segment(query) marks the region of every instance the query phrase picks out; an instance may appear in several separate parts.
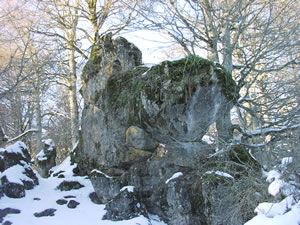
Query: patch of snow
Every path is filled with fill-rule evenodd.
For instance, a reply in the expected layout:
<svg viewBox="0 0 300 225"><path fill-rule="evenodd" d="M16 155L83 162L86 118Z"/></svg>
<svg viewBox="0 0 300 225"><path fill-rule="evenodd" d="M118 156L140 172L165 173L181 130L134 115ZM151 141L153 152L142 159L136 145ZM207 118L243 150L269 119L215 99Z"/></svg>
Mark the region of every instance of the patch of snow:
<svg viewBox="0 0 300 225"><path fill-rule="evenodd" d="M266 216L267 217L272 218L278 215L282 215L292 208L292 207L295 203L293 196L288 196L280 202L278 203L274 203L264 202L259 204L254 211L255 212L259 215L262 214Z"/></svg>
<svg viewBox="0 0 300 225"><path fill-rule="evenodd" d="M25 159L26 157L23 153L22 149L26 149L27 147L23 142L19 141L15 143L6 147L4 150L4 148L0 148L1 153L2 152L12 153L21 154Z"/></svg>
<svg viewBox="0 0 300 225"><path fill-rule="evenodd" d="M167 146L165 144L159 143L159 147L165 148Z"/></svg>
<svg viewBox="0 0 300 225"><path fill-rule="evenodd" d="M75 176L77 177L69 177L73 180L75 179L85 186L80 189L68 191L67 195L71 195L75 196L75 200L81 204L72 210L65 205L59 205L55 202L59 199L63 199L67 192L61 192L55 188L62 182L62 179L56 177L42 178L37 174L39 181L39 185L35 186L33 190L27 190L25 198L17 199L9 198L6 196L2 197L0 203L0 209L9 207L21 210L21 214L10 214L5 217L5 220L11 221L13 225L62 225L66 224L79 225L87 224L90 225L133 225L137 224L142 225L166 225L164 222L160 221L158 217L152 216L148 218L141 216L136 217L129 220L117 221L102 220L102 217L106 214L105 205L93 204L88 196L94 189L89 179L85 177ZM49 208L57 209L54 216L37 218L33 214L36 212L40 212ZM71 166L68 157L63 163L63 164L56 167L56 171L59 170L69 171L73 169L73 165ZM39 198L41 200L32 200L35 198Z"/></svg>
<svg viewBox="0 0 300 225"><path fill-rule="evenodd" d="M167 179L165 183L168 184L170 181L175 179L183 175L183 173L181 172L177 172L175 173L168 179Z"/></svg>
<svg viewBox="0 0 300 225"><path fill-rule="evenodd" d="M283 159L282 157L281 164L284 168L285 167L292 163L293 161L293 157L284 157Z"/></svg>
<svg viewBox="0 0 300 225"><path fill-rule="evenodd" d="M280 179L276 179L269 185L268 189L268 193L275 197L276 196L279 194L280 194L281 189L284 185L286 183L282 180Z"/></svg>
<svg viewBox="0 0 300 225"><path fill-rule="evenodd" d="M44 152L44 150L41 150L36 156L36 157L39 161L43 161L48 159L47 158Z"/></svg>
<svg viewBox="0 0 300 225"><path fill-rule="evenodd" d="M293 182L288 182L290 183L285 183L281 188L280 190L283 196L287 196L295 194L297 192L297 188L296 188L295 184L293 185L292 186Z"/></svg>
<svg viewBox="0 0 300 225"><path fill-rule="evenodd" d="M213 144L215 140L214 138L208 135L204 135L202 138L202 141L207 143L208 144Z"/></svg>
<svg viewBox="0 0 300 225"><path fill-rule="evenodd" d="M112 179L112 177L106 174L99 170L95 169L94 169L90 172L93 173L98 173L103 175L107 178Z"/></svg>
<svg viewBox="0 0 300 225"><path fill-rule="evenodd" d="M47 140L43 140L43 143L49 146L54 147L55 147L55 144L53 140L51 139L45 139Z"/></svg>
<svg viewBox="0 0 300 225"><path fill-rule="evenodd" d="M125 186L121 188L120 191L121 192L127 190L129 192L134 192L135 187L133 186Z"/></svg>
<svg viewBox="0 0 300 225"><path fill-rule="evenodd" d="M69 155L61 164L54 167L50 169L51 175L52 177L53 175L53 174L63 171L64 176L67 177L72 177L74 175L73 170L73 169L77 167L77 165L75 162L72 166L71 163L71 159Z"/></svg>
<svg viewBox="0 0 300 225"><path fill-rule="evenodd" d="M234 177L231 175L225 172L219 171L208 171L204 173L207 174L214 174L224 177L229 178L234 180Z"/></svg>
<svg viewBox="0 0 300 225"><path fill-rule="evenodd" d="M279 179L281 177L281 173L279 173L279 172L275 170L272 170L270 171L265 174L266 180L269 184L270 183L274 181L275 179Z"/></svg>
<svg viewBox="0 0 300 225"><path fill-rule="evenodd" d="M32 181L32 179L28 177L24 174L25 172L24 167L20 165L15 165L7 169L1 173L0 178L0 179L5 176L6 176L9 182L14 183L22 184L23 186L23 182L21 181Z"/></svg>

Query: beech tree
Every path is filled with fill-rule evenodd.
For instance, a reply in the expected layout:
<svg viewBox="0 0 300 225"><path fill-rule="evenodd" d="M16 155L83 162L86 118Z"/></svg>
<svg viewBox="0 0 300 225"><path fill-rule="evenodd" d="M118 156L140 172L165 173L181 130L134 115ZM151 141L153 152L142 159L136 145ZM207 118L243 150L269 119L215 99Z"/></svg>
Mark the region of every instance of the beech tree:
<svg viewBox="0 0 300 225"><path fill-rule="evenodd" d="M299 44L296 40L299 33L298 23L299 19L297 1L293 0L283 1L266 1L262 0L256 1L232 0L225 1L217 0L172 0L164 1L160 0L150 1L145 0L139 2L138 14L144 19L141 28L164 31L189 55L194 55L206 52L208 58L222 65L236 80L241 97L235 102L228 106L227 111L223 117L218 119L216 123L220 142L227 142L232 139L233 129L237 127L231 125L230 111L234 104L251 114L253 120L254 116L252 107L256 99L252 99L249 106L249 94L262 80L269 81L285 71L290 71L292 67L298 66L299 58ZM279 129L289 127L296 121L290 116L280 122L268 124L264 121L251 128L263 130L273 126ZM241 133L246 134L249 127L239 127ZM295 109L289 108L291 112L295 113ZM264 106L269 107L270 103ZM271 82L267 84L271 87Z"/></svg>

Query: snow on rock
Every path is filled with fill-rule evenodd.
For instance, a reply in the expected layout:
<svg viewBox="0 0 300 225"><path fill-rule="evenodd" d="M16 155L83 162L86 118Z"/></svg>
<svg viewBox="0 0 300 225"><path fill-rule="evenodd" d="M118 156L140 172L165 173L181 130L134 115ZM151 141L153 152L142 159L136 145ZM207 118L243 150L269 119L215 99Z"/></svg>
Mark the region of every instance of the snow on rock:
<svg viewBox="0 0 300 225"><path fill-rule="evenodd" d="M23 142L19 141L15 143L6 147L4 150L4 148L0 148L0 152L4 152L11 153L20 154L23 155L21 156L25 158L28 156L25 156L23 150L28 148L26 146Z"/></svg>
<svg viewBox="0 0 300 225"><path fill-rule="evenodd" d="M55 148L55 144L53 140L51 139L45 139L47 140L43 140L43 143L51 147L52 147L53 150Z"/></svg>
<svg viewBox="0 0 300 225"><path fill-rule="evenodd" d="M37 160L42 161L47 160L46 153L45 155L44 150L41 150L36 156Z"/></svg>
<svg viewBox="0 0 300 225"><path fill-rule="evenodd" d="M272 218L277 215L282 215L292 208L292 207L295 203L293 196L288 196L280 202L278 203L274 203L264 202L259 204L254 211L255 212L259 215L262 214L266 216L267 217Z"/></svg>
<svg viewBox="0 0 300 225"><path fill-rule="evenodd" d="M175 179L183 175L183 173L181 172L176 172L176 173L172 175L169 179L167 179L165 183L168 184L170 181Z"/></svg>
<svg viewBox="0 0 300 225"><path fill-rule="evenodd" d="M202 141L207 143L208 144L213 144L215 140L214 138L208 135L204 135L202 138Z"/></svg>
<svg viewBox="0 0 300 225"><path fill-rule="evenodd" d="M219 171L208 171L204 174L214 174L224 177L232 179L233 179L235 178L231 175L225 172Z"/></svg>
<svg viewBox="0 0 300 225"><path fill-rule="evenodd" d="M120 191L121 192L127 190L129 192L134 192L135 187L133 186L125 186L121 188Z"/></svg>
<svg viewBox="0 0 300 225"><path fill-rule="evenodd" d="M299 225L300 223L300 203L293 205L289 211L286 210L286 213L274 215L274 217L268 217L264 214L260 214L256 216L252 219L244 224L245 225ZM278 207L278 213L280 209L279 208L281 207Z"/></svg>
<svg viewBox="0 0 300 225"><path fill-rule="evenodd" d="M275 197L276 197L280 194L287 197L280 202L275 203L265 202L261 203L256 207L255 211L257 215L246 223L244 225L300 225L300 208L299 195L300 191L297 188L299 184L295 182L295 179L290 180L292 181L286 182L283 178L284 176L276 170L272 170L268 172L263 172L264 177L266 177L266 181L270 184L268 188L268 192ZM287 165L292 162L292 157L286 157L281 161L281 165L279 165L284 173ZM291 173L290 177L293 176Z"/></svg>
<svg viewBox="0 0 300 225"><path fill-rule="evenodd" d="M279 195L282 187L284 186L285 182L283 180L279 179L276 179L269 185L268 189L268 193L275 197L275 196Z"/></svg>
<svg viewBox="0 0 300 225"><path fill-rule="evenodd" d="M76 163L72 164L71 162L71 158L69 157L67 157L61 164L56 166L52 168L51 167L50 173L51 171L51 176L55 176L57 174L61 174L61 173L66 177L70 177L74 176L73 168L74 170L77 166L77 164Z"/></svg>
<svg viewBox="0 0 300 225"><path fill-rule="evenodd" d="M273 182L275 179L279 179L281 177L281 173L280 173L276 170L272 170L270 171L265 174L266 178L266 181L269 183Z"/></svg>
<svg viewBox="0 0 300 225"><path fill-rule="evenodd" d="M61 225L65 224L80 225L84 224L93 225L133 225L137 224L142 225L167 225L158 219L159 218L153 216L148 218L141 216L128 220L116 221L102 220L102 217L106 214L105 205L101 204L95 204L90 200L89 195L94 190L90 180L80 176L72 176L70 171L72 171L75 165L70 165L70 160L67 158L63 163L55 168L55 171L65 170L65 176L69 175L68 179L76 180L85 186L80 189L68 191L67 195L71 195L74 196L74 200L79 203L76 208L69 208L65 205L59 205L55 202L60 199L67 199L66 192L61 192L55 188L61 183L62 179L52 176L46 179L39 176L40 183L34 189L26 191L26 196L20 199L13 199L6 196L2 197L0 203L0 209L9 208L20 209L20 214L10 214L5 217L3 221L7 220L11 221L13 225ZM33 215L37 212L41 212L46 209L52 209L56 209L54 216L40 217L38 218ZM38 201L33 199L40 199Z"/></svg>
<svg viewBox="0 0 300 225"><path fill-rule="evenodd" d="M38 184L38 179L35 173L30 166L30 162L31 158L28 152L27 148L25 144L21 142L18 142L14 144L0 150L1 158L0 179L2 192L8 197L13 198L21 198L25 196L25 190L28 190L34 188L34 186Z"/></svg>
<svg viewBox="0 0 300 225"><path fill-rule="evenodd" d="M112 177L106 174L99 170L95 169L94 169L90 172L92 173L96 173L104 175L106 178L112 179Z"/></svg>
<svg viewBox="0 0 300 225"><path fill-rule="evenodd" d="M8 182L13 183L17 183L23 185L23 182L21 181L31 181L32 183L32 179L25 175L25 168L22 166L17 164L7 169L1 174L0 175L0 179L2 179L5 175L8 181Z"/></svg>

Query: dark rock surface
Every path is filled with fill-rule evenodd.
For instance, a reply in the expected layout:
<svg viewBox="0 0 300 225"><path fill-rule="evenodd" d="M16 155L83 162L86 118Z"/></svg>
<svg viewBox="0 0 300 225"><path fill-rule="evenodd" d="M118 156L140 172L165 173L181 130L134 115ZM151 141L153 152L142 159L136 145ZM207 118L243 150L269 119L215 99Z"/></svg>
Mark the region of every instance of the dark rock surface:
<svg viewBox="0 0 300 225"><path fill-rule="evenodd" d="M7 197L14 198L21 198L25 196L25 189L24 185L18 183L6 182L4 180L3 191Z"/></svg>
<svg viewBox="0 0 300 225"><path fill-rule="evenodd" d="M89 194L89 197L91 201L95 204L103 204L103 202L98 196L96 193L97 192L93 192Z"/></svg>
<svg viewBox="0 0 300 225"><path fill-rule="evenodd" d="M119 178L115 178L107 175L99 171L93 171L90 176L90 178L94 188L97 195L97 196L101 196L101 199L103 203L105 203L109 201L113 198L118 194L119 194L121 187L123 186L122 183Z"/></svg>
<svg viewBox="0 0 300 225"><path fill-rule="evenodd" d="M49 173L50 169L56 165L56 148L54 143L53 140L49 139L45 140L43 140L44 148L38 153L36 157L36 161L38 166L38 171L41 176L45 178L49 176L50 175Z"/></svg>
<svg viewBox="0 0 300 225"><path fill-rule="evenodd" d="M67 205L67 207L73 209L77 207L80 203L74 200L70 200Z"/></svg>
<svg viewBox="0 0 300 225"><path fill-rule="evenodd" d="M64 199L59 199L55 202L59 205L63 205L68 203L68 201Z"/></svg>
<svg viewBox="0 0 300 225"><path fill-rule="evenodd" d="M40 217L53 216L55 215L55 213L57 210L53 208L48 208L50 209L46 209L40 212L38 212L34 213L35 218L36 217Z"/></svg>
<svg viewBox="0 0 300 225"><path fill-rule="evenodd" d="M5 209L0 209L0 223L2 223L4 219L4 217L5 217L9 214L18 214L22 212L18 209L10 208L3 208Z"/></svg>
<svg viewBox="0 0 300 225"><path fill-rule="evenodd" d="M72 161L78 164L77 172L90 175L91 181L98 197L106 206L107 213L103 218L113 220L124 220L148 212L159 216L170 225L238 225L245 221L244 213L250 205L242 203L241 210L234 215L244 221L218 220L225 215L227 207L241 199L240 195L233 196L233 202L229 202L225 199L231 194L233 184L231 178L221 176L223 172L232 173L232 179L237 182L245 175L259 170L260 166L244 154L248 149L235 148L233 144L228 145L226 153L211 157L216 149L216 145L209 145L201 140L211 125L215 123L220 136L225 138L228 127L222 121L228 111L237 100L236 85L230 74L220 65L196 56L192 56L174 61L166 61L151 68L141 65L141 52L132 44L122 38L112 40L110 34L99 39L99 43L93 46L89 60L83 71L82 78L83 85L81 90L85 103L82 115L82 125L80 141L72 157ZM135 186L134 192L120 191L122 186ZM243 192L245 186L241 186L239 191ZM224 157L220 162L218 157ZM183 174L174 178L178 173ZM219 175L216 171L222 171Z"/></svg>
<svg viewBox="0 0 300 225"><path fill-rule="evenodd" d="M63 191L67 191L79 189L85 186L81 184L77 181L62 181L57 187L58 190Z"/></svg>
<svg viewBox="0 0 300 225"><path fill-rule="evenodd" d="M76 198L76 196L70 195L68 195L66 196L63 197L67 199L72 198Z"/></svg>
<svg viewBox="0 0 300 225"><path fill-rule="evenodd" d="M143 214L143 209L141 205L135 192L127 191L129 190L125 190L121 192L113 199L113 200L106 204L105 210L107 210L106 214L103 217L104 220L113 220L111 221L127 220L138 216L142 214Z"/></svg>

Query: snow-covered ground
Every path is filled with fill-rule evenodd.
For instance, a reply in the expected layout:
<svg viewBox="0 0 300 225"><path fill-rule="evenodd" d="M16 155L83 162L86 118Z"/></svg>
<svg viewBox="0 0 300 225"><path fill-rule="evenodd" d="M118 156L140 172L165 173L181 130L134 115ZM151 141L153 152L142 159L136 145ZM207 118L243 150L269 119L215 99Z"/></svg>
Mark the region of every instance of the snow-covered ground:
<svg viewBox="0 0 300 225"><path fill-rule="evenodd" d="M83 225L85 224L92 225L162 225L166 223L161 222L154 216L150 220L142 216L125 221L119 221L115 222L106 220L102 220L102 216L105 214L104 205L99 205L92 203L89 197L89 194L94 191L90 181L84 177L74 177L72 171L72 167L68 167L69 163L68 158L63 164L55 168L55 171L65 170L64 174L65 178L50 177L46 179L38 176L40 184L33 189L26 191L26 196L22 198L18 199L9 198L5 196L0 199L0 209L8 208L8 207L21 210L21 214L8 214L4 219L4 221L10 221L14 225L64 225L68 224L77 225ZM84 187L78 190L62 191L55 189L63 180L76 181L80 182ZM63 199L66 196L75 196L75 198L65 198L67 200L73 199L80 203L76 208L72 209L67 207L67 205L60 205L55 202L59 199ZM38 217L40 218L35 217L34 213L42 211L49 208L53 208L56 209L54 216ZM39 200L33 200L35 199L41 199Z"/></svg>
<svg viewBox="0 0 300 225"><path fill-rule="evenodd" d="M275 197L274 202L264 202L259 204L254 211L258 214L252 219L243 225L300 225L300 200L299 202L300 191L297 187L299 186L293 179L289 181L285 181L282 177L282 173L284 173L287 168L287 166L293 162L293 157L287 157L282 159L281 164L278 168L281 170L275 169L268 172L264 172L264 176L269 184L268 191L269 194ZM280 196L285 196L285 198L278 202L277 198L276 197Z"/></svg>

